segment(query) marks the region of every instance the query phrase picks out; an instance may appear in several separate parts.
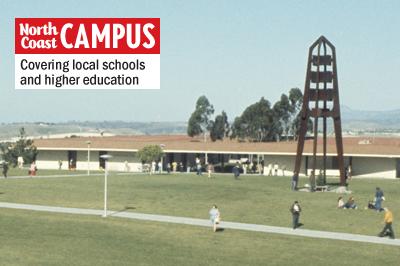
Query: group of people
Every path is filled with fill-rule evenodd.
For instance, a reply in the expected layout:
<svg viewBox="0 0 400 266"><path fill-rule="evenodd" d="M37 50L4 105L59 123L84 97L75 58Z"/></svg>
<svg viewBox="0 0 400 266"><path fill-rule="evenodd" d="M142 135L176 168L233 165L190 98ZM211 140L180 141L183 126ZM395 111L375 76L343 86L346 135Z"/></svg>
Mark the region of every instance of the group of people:
<svg viewBox="0 0 400 266"><path fill-rule="evenodd" d="M379 199L375 201L374 209L378 211L385 210L384 219L384 229L377 235L381 237L388 236L392 239L395 239L395 234L392 226L393 220L393 215L391 211L387 208L382 208L381 203L382 197L384 201L383 191L378 187L376 189L375 197ZM293 231L303 225L300 222L300 214L302 210L300 203L296 200L291 206L289 210L292 215L292 225ZM221 222L221 217L220 212L216 205L214 205L209 212L211 222L213 227L213 231L216 232L217 230L217 225ZM338 208L349 209L357 209L357 205L355 203L354 197L351 195L346 203L343 201L343 197L339 197L338 202ZM378 202L378 205L375 203Z"/></svg>
<svg viewBox="0 0 400 266"><path fill-rule="evenodd" d="M243 173L245 174L252 173L250 174L255 174L257 173L261 175L262 173L263 175L264 162L263 160L259 161L260 162L247 160L242 164L241 165L242 170L243 168Z"/></svg>
<svg viewBox="0 0 400 266"><path fill-rule="evenodd" d="M382 203L385 199L383 190L376 186L375 197L373 201L369 201L367 206L366 209L371 209L375 210L379 212L384 211L384 208L382 208ZM353 196L350 196L346 203L344 201L342 196L340 196L337 201L337 208L342 209L356 209L358 208L356 204L355 205L355 200Z"/></svg>
<svg viewBox="0 0 400 266"><path fill-rule="evenodd" d="M300 214L302 210L300 205L298 201L296 201L290 206L290 211L292 215L292 226L293 230L294 230L302 225L299 220L300 220ZM213 205L209 212L210 219L212 226L214 232L216 232L218 228L217 228L219 223L221 222L221 215L217 205Z"/></svg>
<svg viewBox="0 0 400 266"><path fill-rule="evenodd" d="M150 173L150 174L161 173L162 173L162 162L160 161L157 162L153 160L151 164Z"/></svg>
<svg viewBox="0 0 400 266"><path fill-rule="evenodd" d="M284 165L283 164L280 168L279 165L276 161L274 164L270 163L267 167L268 176L278 176L278 173L279 169L281 170L282 174L282 176L285 176L286 166Z"/></svg>
<svg viewBox="0 0 400 266"><path fill-rule="evenodd" d="M184 173L184 166L183 162L179 162L173 161L172 163L168 162L165 166L166 167L166 171L168 174L177 172ZM163 167L163 165L161 161L155 162L157 161L152 161L152 162L149 166L148 171L152 174L158 173L162 173ZM203 175L203 166L201 162L200 158L196 158L195 161L195 165L196 175ZM214 171L214 167L212 163L208 163L205 167L209 178L212 178L212 174ZM190 168L188 165L187 172L190 172Z"/></svg>
<svg viewBox="0 0 400 266"><path fill-rule="evenodd" d="M171 171L174 173L179 172L183 173L184 171L184 166L182 162L178 162L174 161L171 163L168 162L166 165L166 170L168 174L172 172ZM162 164L160 167L162 168Z"/></svg>
<svg viewBox="0 0 400 266"><path fill-rule="evenodd" d="M381 237L388 236L394 240L395 236L393 228L392 229L393 215L392 213L387 207L383 208L382 206L382 202L386 200L385 199L383 190L378 187L376 187L375 196L374 201L369 201L367 206L366 209L372 209L377 211L378 212L384 211L385 212L384 217L384 223L385 225L381 232L378 235ZM343 197L339 197L338 200L337 207L343 209L357 209L357 205L355 203L354 197L352 196L351 195L346 203L343 201Z"/></svg>
<svg viewBox="0 0 400 266"><path fill-rule="evenodd" d="M2 173L4 178L7 178L8 176L9 165L8 162L4 161L1 163L2 169ZM28 170L28 175L31 176L31 177L36 175L37 171L37 167L35 161L33 161L30 166Z"/></svg>
<svg viewBox="0 0 400 266"><path fill-rule="evenodd" d="M149 164L144 164L143 167L143 172L147 172L151 174L160 174L162 173L164 169L163 162L160 160L156 161L154 160ZM165 170L169 175L172 171L174 173L179 172L183 173L184 171L184 166L182 162L179 163L174 161L171 163L169 162L165 164ZM126 171L129 171L129 164L126 160L125 167Z"/></svg>
<svg viewBox="0 0 400 266"><path fill-rule="evenodd" d="M341 195L338 199L337 208L342 209L356 209L359 207L355 204L355 200L353 196L350 196L346 203L344 201L342 196Z"/></svg>

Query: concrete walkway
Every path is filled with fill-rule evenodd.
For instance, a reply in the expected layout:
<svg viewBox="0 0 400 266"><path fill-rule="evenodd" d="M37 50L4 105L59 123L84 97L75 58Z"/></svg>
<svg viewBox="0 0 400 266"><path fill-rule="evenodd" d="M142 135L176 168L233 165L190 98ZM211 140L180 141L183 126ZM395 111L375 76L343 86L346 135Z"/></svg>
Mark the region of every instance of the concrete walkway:
<svg viewBox="0 0 400 266"><path fill-rule="evenodd" d="M242 223L228 222L221 222L219 227L226 229L231 229L280 234L316 238L351 241L398 246L400 246L400 240L398 239L381 238L379 237L362 235L345 233L341 233L303 229L292 230L291 228ZM201 219L181 217L128 212L114 211L107 211L108 216L125 218L149 221L162 222L200 226L211 227L210 221L206 219ZM0 208L4 208L50 212L71 214L90 215L100 216L104 214L103 210L58 207L34 205L0 202Z"/></svg>
<svg viewBox="0 0 400 266"><path fill-rule="evenodd" d="M74 177L80 177L85 176L90 177L85 173L81 173L83 174L67 174L49 175L41 175L33 176L33 177L28 175L24 176L9 176L6 178L2 177L2 179L38 179L49 178ZM104 176L104 174L100 173L96 174L90 174L90 176L100 176Z"/></svg>
<svg viewBox="0 0 400 266"><path fill-rule="evenodd" d="M67 174L47 175L39 175L33 176L33 177L28 175L24 176L8 176L7 178L1 177L0 178L3 179L31 179L50 178L69 177L83 177L100 176L104 176L104 173L92 173L89 175L86 174L88 173L82 173L78 174ZM120 176L127 175L135 175L135 173L131 174L133 173L118 172L118 173L113 172L112 175L116 175Z"/></svg>

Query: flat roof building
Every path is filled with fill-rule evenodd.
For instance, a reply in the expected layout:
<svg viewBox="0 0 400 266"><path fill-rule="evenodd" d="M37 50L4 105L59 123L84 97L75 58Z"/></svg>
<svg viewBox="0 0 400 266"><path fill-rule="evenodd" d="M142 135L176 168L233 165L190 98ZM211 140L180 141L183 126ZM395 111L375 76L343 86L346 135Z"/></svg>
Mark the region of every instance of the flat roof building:
<svg viewBox="0 0 400 266"><path fill-rule="evenodd" d="M165 153L163 160L163 169L169 163L173 162L182 163L184 170L195 165L195 158L199 157L203 163L210 162L218 166L215 171L226 171L228 165L236 161L247 161L262 165L263 169L267 169L270 164L277 164L280 170L286 170L286 175L292 174L296 155L297 142L293 141L269 142L242 142L226 139L222 141L211 142L211 141L204 142L202 138L192 138L182 135L167 135L141 136L84 137L51 139L36 139L33 144L38 148L37 165L39 169L58 169L61 160L63 169L74 168L85 171L89 166L92 171L104 166L104 161L99 156L110 153L113 157L109 164L109 170L120 171L139 172L143 170L142 164L137 157L137 151L148 145L160 145ZM345 166L351 166L352 176L369 177L396 178L400 177L400 138L388 138L348 137L343 139ZM333 138L328 138L327 151L328 160L327 165L327 175L338 176L335 142ZM312 157L312 140L306 140L304 150L302 163L301 174L309 174L308 157ZM322 167L322 158L317 166L317 169ZM88 164L88 150L90 154L90 161ZM323 155L321 150L318 155Z"/></svg>

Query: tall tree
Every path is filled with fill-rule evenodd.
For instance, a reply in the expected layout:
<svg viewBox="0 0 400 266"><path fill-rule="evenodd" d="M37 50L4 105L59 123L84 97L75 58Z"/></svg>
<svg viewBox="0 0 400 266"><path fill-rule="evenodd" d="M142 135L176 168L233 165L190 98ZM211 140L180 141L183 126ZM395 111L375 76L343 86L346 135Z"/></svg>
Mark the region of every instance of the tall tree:
<svg viewBox="0 0 400 266"><path fill-rule="evenodd" d="M289 137L288 136L290 128L290 120L292 108L291 104L287 95L286 94L282 94L280 100L275 103L273 107L274 115L274 128L276 136L277 136L276 139L279 140L281 136L284 132L287 139Z"/></svg>
<svg viewBox="0 0 400 266"><path fill-rule="evenodd" d="M229 134L230 129L227 115L223 110L221 114L216 116L215 120L212 124L210 131L210 136L212 141L221 140L225 137L227 137Z"/></svg>
<svg viewBox="0 0 400 266"><path fill-rule="evenodd" d="M298 138L300 127L301 111L303 100L303 95L300 89L298 88L292 88L289 93L289 98L291 106L290 116L289 120L290 126L290 132L293 136L296 141ZM313 130L313 126L311 118L309 118L307 122L307 131L312 132Z"/></svg>
<svg viewBox="0 0 400 266"><path fill-rule="evenodd" d="M275 138L273 129L274 113L271 107L270 102L262 97L260 101L247 107L240 117L235 118L235 120L232 126L232 133L231 138L237 138L241 140L247 139L251 141L259 141L257 142L273 140Z"/></svg>
<svg viewBox="0 0 400 266"><path fill-rule="evenodd" d="M294 112L298 112L300 109L302 105L303 99L303 95L300 89L298 88L292 88L289 92L289 99L292 106Z"/></svg>
<svg viewBox="0 0 400 266"><path fill-rule="evenodd" d="M297 88L292 88L288 94L290 95L282 94L279 100L274 104L272 108L270 102L263 98L258 102L247 107L241 116L235 118L231 128L232 130L231 138L236 138L240 140L259 141L275 141L280 140L284 135L288 140L290 136L296 137L298 134L300 118L300 110L302 106L303 96L301 91ZM311 119L309 120L308 124L312 127Z"/></svg>
<svg viewBox="0 0 400 266"><path fill-rule="evenodd" d="M188 124L187 134L192 137L202 134L206 134L206 132L210 130L212 125L212 121L210 119L211 116L214 112L214 107L210 103L206 96L202 95L204 96L199 97L196 103L195 111L194 111L189 119Z"/></svg>
<svg viewBox="0 0 400 266"><path fill-rule="evenodd" d="M30 163L36 159L37 153L37 149L34 145L32 139L28 139L26 135L25 129L22 127L19 132L19 139L14 143L9 143L1 145L1 151L3 155L4 160L10 163L15 167L18 162L18 157L22 157L25 163Z"/></svg>

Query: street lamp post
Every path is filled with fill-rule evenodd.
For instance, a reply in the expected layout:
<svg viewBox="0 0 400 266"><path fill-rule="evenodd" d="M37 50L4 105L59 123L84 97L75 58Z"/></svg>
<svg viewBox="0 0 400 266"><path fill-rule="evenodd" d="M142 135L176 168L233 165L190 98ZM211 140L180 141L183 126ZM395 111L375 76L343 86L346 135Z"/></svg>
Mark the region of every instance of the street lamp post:
<svg viewBox="0 0 400 266"><path fill-rule="evenodd" d="M89 177L90 173L90 147L91 141L86 141L86 143L88 146L87 145L88 149L88 152L87 159L88 157L87 162L87 174Z"/></svg>
<svg viewBox="0 0 400 266"><path fill-rule="evenodd" d="M164 155L162 155L160 159L161 161L161 166L160 173L164 172L163 171L163 162L164 164L163 159ZM161 144L159 145L162 151L164 150L165 144Z"/></svg>
<svg viewBox="0 0 400 266"><path fill-rule="evenodd" d="M107 187L108 169L108 160L113 157L112 156L108 154L104 154L99 157L105 160L105 171L104 188L104 212L103 217L107 217Z"/></svg>

